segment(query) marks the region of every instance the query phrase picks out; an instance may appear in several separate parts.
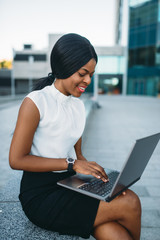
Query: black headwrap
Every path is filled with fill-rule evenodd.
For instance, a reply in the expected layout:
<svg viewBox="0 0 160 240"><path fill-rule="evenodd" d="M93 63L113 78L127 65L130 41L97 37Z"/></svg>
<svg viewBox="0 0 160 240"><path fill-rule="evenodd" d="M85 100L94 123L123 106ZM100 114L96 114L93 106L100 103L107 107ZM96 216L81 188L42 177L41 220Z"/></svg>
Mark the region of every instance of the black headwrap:
<svg viewBox="0 0 160 240"><path fill-rule="evenodd" d="M83 66L89 62L93 57L97 63L97 56L95 51L89 40L77 34L70 33L72 34L67 34L62 36L56 43L52 50L50 61L51 59L51 64L52 74L57 78L63 79L67 78L73 74Z"/></svg>

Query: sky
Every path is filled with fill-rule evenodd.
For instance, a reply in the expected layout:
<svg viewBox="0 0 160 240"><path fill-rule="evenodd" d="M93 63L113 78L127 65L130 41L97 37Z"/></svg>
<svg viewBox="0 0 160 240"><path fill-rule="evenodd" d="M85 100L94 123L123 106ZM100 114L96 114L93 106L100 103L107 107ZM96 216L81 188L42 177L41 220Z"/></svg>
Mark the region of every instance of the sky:
<svg viewBox="0 0 160 240"><path fill-rule="evenodd" d="M48 33L67 33L72 32L80 34L88 38L94 46L114 46L115 28L115 0L0 0L0 60L6 59L8 60L12 59L13 53L12 49L19 50L23 49L23 44L33 44L35 49L42 49L48 47Z"/></svg>

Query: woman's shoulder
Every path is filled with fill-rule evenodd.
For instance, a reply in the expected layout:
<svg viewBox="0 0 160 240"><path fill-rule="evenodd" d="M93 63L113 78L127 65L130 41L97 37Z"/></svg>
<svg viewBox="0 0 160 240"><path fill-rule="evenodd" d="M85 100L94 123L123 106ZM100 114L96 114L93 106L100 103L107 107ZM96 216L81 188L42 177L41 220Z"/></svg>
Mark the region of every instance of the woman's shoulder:
<svg viewBox="0 0 160 240"><path fill-rule="evenodd" d="M48 94L49 94L47 90L47 86L46 88L39 90L37 90L33 91L26 95L25 99L28 98L32 100L38 109L40 113L40 117L41 116L43 115L44 107L46 108L47 106L46 102L47 104Z"/></svg>
<svg viewBox="0 0 160 240"><path fill-rule="evenodd" d="M31 100L37 104L43 104L41 103L48 99L50 94L49 93L49 88L48 86L40 90L35 90L29 93L26 97L30 98Z"/></svg>
<svg viewBox="0 0 160 240"><path fill-rule="evenodd" d="M45 96L46 95L46 91L45 90L47 89L44 88L40 90L36 90L32 91L25 96L31 98L35 98L39 99Z"/></svg>

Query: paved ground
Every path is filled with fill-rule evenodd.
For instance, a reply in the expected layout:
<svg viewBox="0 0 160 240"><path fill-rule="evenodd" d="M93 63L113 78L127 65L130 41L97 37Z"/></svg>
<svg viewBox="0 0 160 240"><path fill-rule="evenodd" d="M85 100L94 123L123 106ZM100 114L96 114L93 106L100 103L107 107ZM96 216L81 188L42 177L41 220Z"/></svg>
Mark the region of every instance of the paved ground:
<svg viewBox="0 0 160 240"><path fill-rule="evenodd" d="M104 167L113 168L120 170L129 153L132 146L135 140L142 137L159 132L160 132L160 99L147 97L134 97L112 96L106 96L102 95L98 97L101 108L94 110L90 116L89 122L86 129L83 147L84 155L90 160L96 161ZM160 156L160 143L159 143L143 175L141 180L132 187L141 199L143 212L142 219L142 240L160 240ZM0 162L1 166L0 171L0 180L1 188L8 180L12 174L12 170L9 169L8 162L8 154L9 146L15 123L18 110L19 102L15 102L15 104L7 104L3 107L0 108L0 137Z"/></svg>
<svg viewBox="0 0 160 240"><path fill-rule="evenodd" d="M160 99L143 97L134 97L112 96L99 96L99 102L102 107L100 109L93 111L86 132L86 141L84 147L84 154L89 160L93 160L107 168L114 168L120 170L130 151L135 140L160 131ZM135 184L132 188L139 196L141 200L143 213L142 216L142 234L141 239L144 240L160 240L160 143L159 143L146 168L141 180Z"/></svg>

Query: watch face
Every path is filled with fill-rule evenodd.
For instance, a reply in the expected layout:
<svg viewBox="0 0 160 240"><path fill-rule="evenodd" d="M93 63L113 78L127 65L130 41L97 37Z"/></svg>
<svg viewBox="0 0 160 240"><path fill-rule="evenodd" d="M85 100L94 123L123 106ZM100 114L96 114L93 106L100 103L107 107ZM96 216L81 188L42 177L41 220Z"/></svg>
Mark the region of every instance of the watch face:
<svg viewBox="0 0 160 240"><path fill-rule="evenodd" d="M68 158L68 162L70 163L73 163L74 161L74 159L70 158Z"/></svg>

